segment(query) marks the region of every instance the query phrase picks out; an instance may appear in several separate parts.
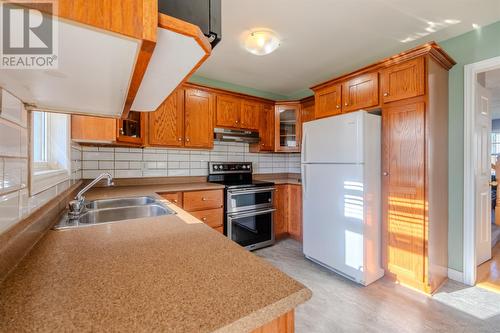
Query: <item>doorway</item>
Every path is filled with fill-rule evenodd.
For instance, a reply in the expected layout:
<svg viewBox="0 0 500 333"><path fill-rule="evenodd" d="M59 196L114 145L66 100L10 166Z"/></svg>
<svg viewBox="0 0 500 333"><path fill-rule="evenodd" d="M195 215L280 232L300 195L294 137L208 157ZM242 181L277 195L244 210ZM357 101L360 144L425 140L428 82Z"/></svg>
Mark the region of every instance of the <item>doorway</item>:
<svg viewBox="0 0 500 333"><path fill-rule="evenodd" d="M465 66L464 168L464 283L471 285L476 285L500 292L500 281L498 267L500 263L500 248L496 248L500 237L500 198L497 198L497 175L500 180L500 56L473 64Z"/></svg>

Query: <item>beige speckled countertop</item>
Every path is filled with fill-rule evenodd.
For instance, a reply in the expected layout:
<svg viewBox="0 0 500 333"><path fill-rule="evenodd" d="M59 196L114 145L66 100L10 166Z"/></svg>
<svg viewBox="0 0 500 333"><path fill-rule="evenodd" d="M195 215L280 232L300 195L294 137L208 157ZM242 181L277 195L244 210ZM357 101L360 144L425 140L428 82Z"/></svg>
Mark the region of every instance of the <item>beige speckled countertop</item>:
<svg viewBox="0 0 500 333"><path fill-rule="evenodd" d="M49 231L28 255L0 286L0 332L39 331L43 332L64 331L114 331L129 332L152 331L177 332L249 332L311 298L310 290L272 266L178 208L171 206L179 215L139 219L62 231ZM88 194L87 198L112 197L152 194L156 192L222 188L212 184L138 186L109 189L96 189Z"/></svg>

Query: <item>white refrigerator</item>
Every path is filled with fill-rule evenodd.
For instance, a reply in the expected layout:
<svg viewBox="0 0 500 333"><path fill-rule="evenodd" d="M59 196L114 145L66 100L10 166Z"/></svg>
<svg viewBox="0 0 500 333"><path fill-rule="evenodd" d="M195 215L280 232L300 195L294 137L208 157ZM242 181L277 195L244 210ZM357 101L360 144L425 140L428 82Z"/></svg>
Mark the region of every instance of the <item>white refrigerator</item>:
<svg viewBox="0 0 500 333"><path fill-rule="evenodd" d="M360 284L367 285L382 277L384 273L381 264L381 117L364 111L351 113L308 122L303 124L302 154L301 159L303 190L303 252L307 258Z"/></svg>

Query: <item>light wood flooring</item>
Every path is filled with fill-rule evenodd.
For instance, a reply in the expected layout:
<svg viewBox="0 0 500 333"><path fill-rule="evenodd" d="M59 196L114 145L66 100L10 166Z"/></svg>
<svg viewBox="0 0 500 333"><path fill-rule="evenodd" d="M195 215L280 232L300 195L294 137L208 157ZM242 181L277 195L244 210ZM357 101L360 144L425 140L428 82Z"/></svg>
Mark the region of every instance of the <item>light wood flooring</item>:
<svg viewBox="0 0 500 333"><path fill-rule="evenodd" d="M490 290L495 292L500 293L500 243L497 243L495 247L492 250L492 259L480 265L477 270L477 282L476 286L482 288Z"/></svg>
<svg viewBox="0 0 500 333"><path fill-rule="evenodd" d="M300 242L288 239L278 243L274 246L259 250L255 253L311 289L313 293L313 298L296 309L296 333L365 332L454 332L500 332L500 294L478 287L470 287L454 281L449 281L432 297L414 291L386 280L382 279L367 287L360 286L304 258Z"/></svg>

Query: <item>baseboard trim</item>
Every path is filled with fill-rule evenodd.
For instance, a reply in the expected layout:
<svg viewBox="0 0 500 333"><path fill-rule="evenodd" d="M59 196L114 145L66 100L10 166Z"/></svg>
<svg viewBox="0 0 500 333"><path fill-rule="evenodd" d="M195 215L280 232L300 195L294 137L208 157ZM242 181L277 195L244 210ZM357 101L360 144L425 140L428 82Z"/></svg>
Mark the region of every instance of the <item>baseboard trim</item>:
<svg viewBox="0 0 500 333"><path fill-rule="evenodd" d="M464 281L463 272L458 271L450 268L448 268L448 277L449 279L463 283L464 283Z"/></svg>

